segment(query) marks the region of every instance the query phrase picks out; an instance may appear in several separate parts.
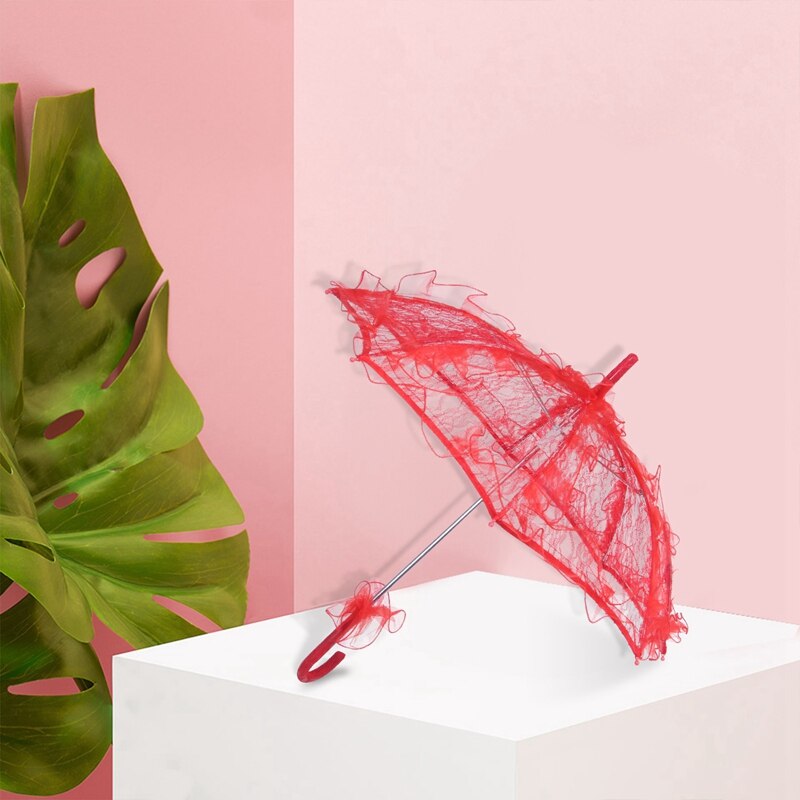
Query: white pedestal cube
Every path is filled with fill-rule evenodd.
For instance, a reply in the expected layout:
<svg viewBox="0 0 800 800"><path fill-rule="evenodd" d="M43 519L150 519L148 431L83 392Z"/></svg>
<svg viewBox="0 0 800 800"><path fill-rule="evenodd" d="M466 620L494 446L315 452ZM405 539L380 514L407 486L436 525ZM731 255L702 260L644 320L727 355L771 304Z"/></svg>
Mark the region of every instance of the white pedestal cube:
<svg viewBox="0 0 800 800"><path fill-rule="evenodd" d="M396 635L385 632L369 649L348 652L346 660L327 678L305 686L294 677L299 661L332 629L328 616L318 609L114 657L114 790L116 800L471 800L789 800L800 797L800 635L795 625L681 607L691 630L681 643L669 646L666 661L637 665L612 622L588 623L580 589L476 572L392 592L392 605L407 610L407 624Z"/></svg>

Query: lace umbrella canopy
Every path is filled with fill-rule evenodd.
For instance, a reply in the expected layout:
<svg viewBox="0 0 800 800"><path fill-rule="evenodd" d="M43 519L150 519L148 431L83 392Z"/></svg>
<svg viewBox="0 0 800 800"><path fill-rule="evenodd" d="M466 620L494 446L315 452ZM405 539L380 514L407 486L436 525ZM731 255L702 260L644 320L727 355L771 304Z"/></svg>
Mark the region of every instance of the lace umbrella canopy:
<svg viewBox="0 0 800 800"><path fill-rule="evenodd" d="M674 537L663 511L657 475L648 472L625 441L623 426L606 398L607 391L638 359L631 354L593 387L585 377L549 353L532 353L506 319L486 312L475 302L475 289L436 284L434 272L406 276L395 291L385 288L376 277L365 272L354 289L336 283L330 289L357 328L355 358L382 382L392 387L420 417L423 424L461 466L480 498L385 587L376 583L371 605L363 585L353 598L330 612L338 627L303 663L297 677L309 681L328 673L345 655L337 653L316 671L308 668L334 644L360 646L370 642L393 617L385 591L477 506L484 503L493 522L536 552L570 581L582 587L599 612L613 620L638 660L663 658L668 640L676 641L687 629L682 617L674 612L671 595ZM461 297L452 305L452 294L460 290ZM446 292L451 302L438 299Z"/></svg>

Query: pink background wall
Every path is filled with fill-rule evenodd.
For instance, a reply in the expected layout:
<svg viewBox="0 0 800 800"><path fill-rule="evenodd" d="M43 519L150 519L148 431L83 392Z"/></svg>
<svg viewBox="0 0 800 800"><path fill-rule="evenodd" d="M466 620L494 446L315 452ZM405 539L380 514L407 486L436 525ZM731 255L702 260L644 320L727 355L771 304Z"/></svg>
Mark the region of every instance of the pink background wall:
<svg viewBox="0 0 800 800"><path fill-rule="evenodd" d="M372 386L348 359L351 333L324 287L332 278L354 279L363 265L392 281L410 270L439 268L444 279L470 282L489 292L488 306L509 316L528 340L555 350L581 370L607 369L624 351L636 350L642 361L620 384L615 398L633 444L651 467L662 464L665 501L680 543L675 584L679 602L785 619L800 620L798 516L799 430L789 413L798 407L798 231L800 215L798 5L776 3L604 4L295 1L294 210L292 206L292 9L289 0L140 0L136 2L0 0L0 77L21 82L26 130L36 97L96 86L100 138L123 177L172 288L170 350L206 414L203 442L244 506L252 543L250 620L324 602L349 591L361 577L386 577L471 499L455 465L432 457L412 416L388 390ZM475 518L408 578L413 582L476 568L557 580L557 576L517 543ZM108 799L110 758L71 798ZM125 645L104 632L99 643L105 659Z"/></svg>
<svg viewBox="0 0 800 800"><path fill-rule="evenodd" d="M0 78L20 82L24 126L28 133L35 99L95 86L99 137L125 182L146 233L171 285L169 350L177 367L197 398L206 418L201 440L243 506L251 542L249 621L292 610L292 437L291 265L292 261L292 2L139 0L135 2L3 0L0 4ZM108 800L111 793L109 756L98 771L68 796L82 800ZM110 634L101 633L98 647L108 668L111 652L130 649Z"/></svg>
<svg viewBox="0 0 800 800"><path fill-rule="evenodd" d="M431 456L414 415L386 388L369 385L360 366L348 363L352 331L323 287L332 278L354 280L363 266L393 282L407 271L438 268L443 278L475 285L489 293L488 307L508 316L528 340L558 352L581 371L607 369L624 353L635 350L642 360L616 388L616 407L627 423L629 441L652 469L663 464L663 492L670 521L680 537L674 586L679 603L800 621L798 509L798 255L800 106L797 93L800 5L762 3L680 3L316 2L297 0L295 18L295 603L305 608L350 591L361 577L387 578L472 499L455 464ZM474 568L558 580L553 571L478 513L406 579L415 582Z"/></svg>

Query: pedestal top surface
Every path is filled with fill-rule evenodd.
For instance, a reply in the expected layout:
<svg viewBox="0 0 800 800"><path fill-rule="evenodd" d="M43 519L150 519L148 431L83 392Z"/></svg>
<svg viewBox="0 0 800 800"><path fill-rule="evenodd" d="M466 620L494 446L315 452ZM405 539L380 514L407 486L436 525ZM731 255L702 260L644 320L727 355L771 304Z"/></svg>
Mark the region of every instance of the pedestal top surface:
<svg viewBox="0 0 800 800"><path fill-rule="evenodd" d="M690 630L679 644L669 643L666 660L636 664L627 644L611 621L588 622L581 589L479 572L473 572L392 592L392 606L407 611L406 625L394 635L385 631L370 648L347 652L347 659L327 678L303 685L296 678L297 664L333 627L321 608L125 654L114 658L146 663L322 701L335 703L517 741L800 660L800 628L796 625L680 606Z"/></svg>

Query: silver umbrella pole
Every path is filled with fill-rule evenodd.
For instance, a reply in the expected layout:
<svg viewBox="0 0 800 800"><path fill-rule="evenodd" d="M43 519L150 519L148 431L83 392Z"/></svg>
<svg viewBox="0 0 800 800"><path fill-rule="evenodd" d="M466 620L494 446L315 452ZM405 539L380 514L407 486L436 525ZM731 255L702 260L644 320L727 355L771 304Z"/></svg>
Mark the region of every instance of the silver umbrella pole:
<svg viewBox="0 0 800 800"><path fill-rule="evenodd" d="M484 499L480 498L464 511L454 520L432 541L407 564L373 596L372 601L376 602L396 584L400 580L420 561L446 537L477 508L484 503Z"/></svg>
<svg viewBox="0 0 800 800"><path fill-rule="evenodd" d="M479 498L456 518L433 540L408 563L373 596L372 601L376 602L386 593L432 550L442 541L476 509L485 503L483 498ZM539 448L538 444L512 468L496 485L499 486L528 461Z"/></svg>

